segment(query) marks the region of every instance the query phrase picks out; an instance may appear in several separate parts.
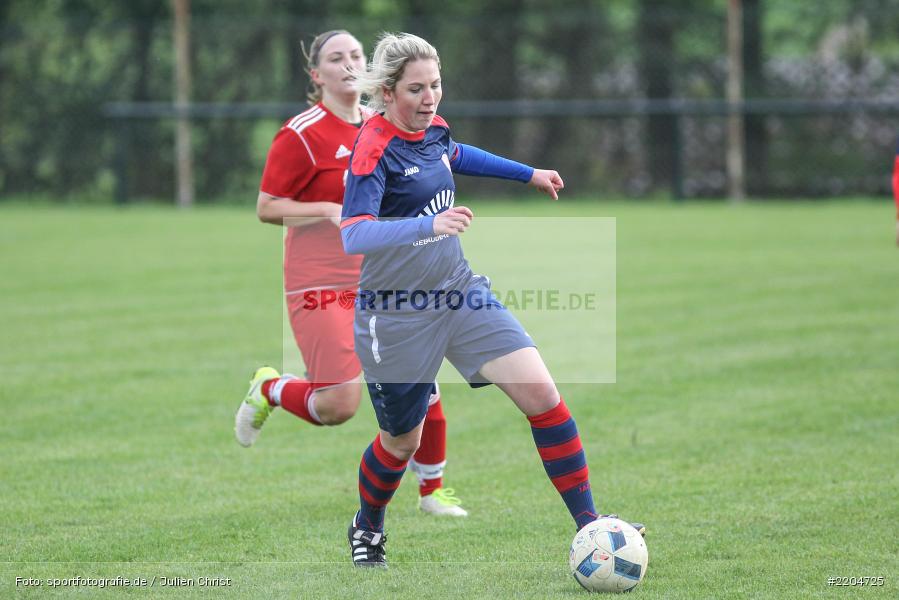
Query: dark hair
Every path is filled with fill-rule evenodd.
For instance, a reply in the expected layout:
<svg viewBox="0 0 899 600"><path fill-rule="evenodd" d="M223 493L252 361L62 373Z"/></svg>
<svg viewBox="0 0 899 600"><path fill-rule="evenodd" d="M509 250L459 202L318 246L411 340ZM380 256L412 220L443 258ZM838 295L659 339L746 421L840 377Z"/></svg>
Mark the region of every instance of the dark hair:
<svg viewBox="0 0 899 600"><path fill-rule="evenodd" d="M307 62L305 71L310 78L309 85L309 90L307 93L307 99L313 104L319 102L322 98L322 92L321 87L314 82L311 77L311 69L318 67L319 63L321 47L334 36L342 34L351 35L347 30L340 29L323 32L316 36L311 43L307 52L305 45L301 42L301 51Z"/></svg>

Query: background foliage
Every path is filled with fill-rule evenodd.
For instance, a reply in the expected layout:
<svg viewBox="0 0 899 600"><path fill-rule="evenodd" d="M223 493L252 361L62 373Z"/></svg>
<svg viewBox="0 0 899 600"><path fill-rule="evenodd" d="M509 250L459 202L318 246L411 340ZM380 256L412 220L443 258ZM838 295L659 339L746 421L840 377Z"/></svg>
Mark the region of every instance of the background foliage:
<svg viewBox="0 0 899 600"><path fill-rule="evenodd" d="M308 1L304 0L193 0L192 5L193 99L198 102L293 102L302 110L306 81L298 43L327 28L342 27L355 32L369 50L380 30L408 30L427 37L441 50L445 84L444 111L458 138L533 163L560 169L572 191L644 197L669 188L678 160L682 163L684 192L690 196L720 195L725 191L723 116L684 117L679 123L670 115L600 118L579 116L531 117L461 116L458 102L527 99L577 100L655 98L719 99L724 96L725 1L664 2L659 0L573 0L560 9L556 3L521 0L439 2L435 0ZM165 198L173 196L173 123L168 119L113 120L103 112L107 102L172 101L173 55L170 4L156 0L113 2L98 0L0 0L0 196L36 194L97 199L112 198L117 163L125 174L129 196ZM747 98L858 100L895 100L899 95L899 0L834 0L829 2L744 0ZM886 194L899 117L862 111L846 115L750 115L746 124L749 192L757 195L832 195L846 193ZM193 125L198 195L203 199L254 198L265 153L279 118L199 119ZM466 189L483 193L498 190L485 182L465 183Z"/></svg>

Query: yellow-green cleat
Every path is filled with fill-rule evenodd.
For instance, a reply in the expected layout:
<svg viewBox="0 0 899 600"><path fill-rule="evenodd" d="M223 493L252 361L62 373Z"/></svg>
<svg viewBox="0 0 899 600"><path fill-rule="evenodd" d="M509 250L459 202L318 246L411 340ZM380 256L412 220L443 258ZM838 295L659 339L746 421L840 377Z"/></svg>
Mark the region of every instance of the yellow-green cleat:
<svg viewBox="0 0 899 600"><path fill-rule="evenodd" d="M261 428L271 413L273 408L262 393L262 386L265 381L280 378L279 372L271 367L265 366L256 370L250 382L250 386L246 396L240 405L235 416L235 425L234 430L238 443L244 447L248 447L254 444L259 435Z"/></svg>
<svg viewBox="0 0 899 600"><path fill-rule="evenodd" d="M455 491L451 488L438 488L431 494L420 498L419 507L422 511L431 514L442 516L464 517L468 515L468 512L460 506L461 500L455 496Z"/></svg>

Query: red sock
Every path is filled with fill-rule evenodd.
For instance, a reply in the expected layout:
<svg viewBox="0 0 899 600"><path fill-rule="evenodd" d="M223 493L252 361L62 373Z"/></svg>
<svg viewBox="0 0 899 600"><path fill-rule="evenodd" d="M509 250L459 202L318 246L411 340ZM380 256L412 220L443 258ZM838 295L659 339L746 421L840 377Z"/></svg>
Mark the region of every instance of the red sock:
<svg viewBox="0 0 899 600"><path fill-rule="evenodd" d="M277 406L277 402L273 401L270 394L271 388L279 379L271 379L263 382L261 390L263 396L267 399L270 406Z"/></svg>
<svg viewBox="0 0 899 600"><path fill-rule="evenodd" d="M446 422L442 408L440 399L429 407L424 423L420 445L413 458L416 464L416 473L419 478L419 487L420 497L429 495L442 486L442 475L446 457Z"/></svg>
<svg viewBox="0 0 899 600"><path fill-rule="evenodd" d="M311 413L308 407L312 393L311 382L301 379L290 379L282 384L280 392L280 405L289 412L314 425L322 425ZM271 395L272 389L279 380L275 379L263 383L262 392L272 405L277 405Z"/></svg>

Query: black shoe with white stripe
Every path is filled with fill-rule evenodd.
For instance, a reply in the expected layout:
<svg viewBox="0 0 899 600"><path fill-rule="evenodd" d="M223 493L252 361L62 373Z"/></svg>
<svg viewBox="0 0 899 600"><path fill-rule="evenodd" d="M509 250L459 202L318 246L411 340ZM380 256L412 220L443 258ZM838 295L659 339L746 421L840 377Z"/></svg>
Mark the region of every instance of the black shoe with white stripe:
<svg viewBox="0 0 899 600"><path fill-rule="evenodd" d="M348 540L350 545L353 563L357 567L376 567L387 568L385 543L387 538L385 533L364 530L356 526L355 516L348 530Z"/></svg>

